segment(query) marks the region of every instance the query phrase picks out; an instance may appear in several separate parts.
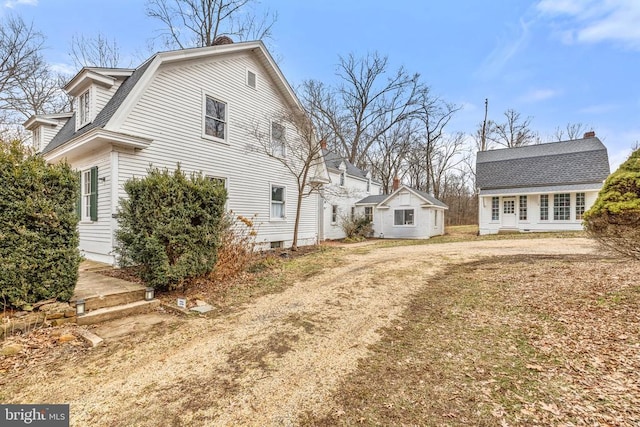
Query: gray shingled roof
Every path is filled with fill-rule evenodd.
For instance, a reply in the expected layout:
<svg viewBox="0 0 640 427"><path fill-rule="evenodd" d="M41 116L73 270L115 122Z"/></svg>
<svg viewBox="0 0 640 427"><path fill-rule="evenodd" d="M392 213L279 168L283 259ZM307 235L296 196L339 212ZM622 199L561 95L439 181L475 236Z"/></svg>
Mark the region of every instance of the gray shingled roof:
<svg viewBox="0 0 640 427"><path fill-rule="evenodd" d="M427 200L434 205L439 206L445 208L449 207L444 203L428 193L405 186L405 188L409 189L422 197ZM389 194L384 195L372 195L368 196L361 200L356 203L356 205L373 204L378 204L389 198Z"/></svg>
<svg viewBox="0 0 640 427"><path fill-rule="evenodd" d="M569 185L595 183L600 183L606 179L610 172L608 156L606 148L597 137L583 139L503 149L478 152L476 164L476 180L478 188L482 190L508 188Z"/></svg>
<svg viewBox="0 0 640 427"><path fill-rule="evenodd" d="M370 195L356 203L357 205L364 204L378 204L384 200L389 196L387 195Z"/></svg>
<svg viewBox="0 0 640 427"><path fill-rule="evenodd" d="M105 126L126 98L136 84L140 79L152 61L153 57L146 62L132 73L121 85L113 96L107 103L104 108L100 111L92 122L75 131L75 113L44 149L42 153L45 154L64 144L70 140L91 130L97 128L101 128Z"/></svg>
<svg viewBox="0 0 640 427"><path fill-rule="evenodd" d="M348 175L361 178L366 179L367 172L360 169L348 161L337 154L329 150L323 149L323 154L326 164L328 168L338 170L341 163L344 162L346 166L346 172Z"/></svg>
<svg viewBox="0 0 640 427"><path fill-rule="evenodd" d="M446 204L441 201L437 199L432 195L426 192L414 189L410 189L420 195L431 203L437 206L448 208Z"/></svg>

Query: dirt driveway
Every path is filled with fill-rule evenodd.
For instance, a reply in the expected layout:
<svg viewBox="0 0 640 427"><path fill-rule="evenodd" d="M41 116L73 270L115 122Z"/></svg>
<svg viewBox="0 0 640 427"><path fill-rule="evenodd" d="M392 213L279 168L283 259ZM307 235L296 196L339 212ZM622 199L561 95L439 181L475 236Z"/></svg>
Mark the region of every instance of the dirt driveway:
<svg viewBox="0 0 640 427"><path fill-rule="evenodd" d="M135 334L82 355L76 360L38 368L42 372L32 372L29 380L18 378L9 384L7 392L11 402L71 403L72 425L82 426L239 425L295 425L301 412L321 415L331 410L329 397L341 378L356 368L358 359L367 355L367 347L379 339L377 331L400 315L413 294L432 277L450 265L496 255L539 254L585 254L597 251L594 243L584 238L550 239L485 241L382 248L367 246L344 248L339 255L343 260L338 267L326 270L288 288L283 293L264 296L230 315L186 320L172 320L145 334Z"/></svg>

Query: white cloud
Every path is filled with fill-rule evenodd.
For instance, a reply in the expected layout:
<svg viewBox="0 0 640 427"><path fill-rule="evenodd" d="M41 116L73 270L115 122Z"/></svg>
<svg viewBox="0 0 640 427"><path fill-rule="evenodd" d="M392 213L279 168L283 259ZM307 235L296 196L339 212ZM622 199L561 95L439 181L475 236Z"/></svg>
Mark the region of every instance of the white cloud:
<svg viewBox="0 0 640 427"><path fill-rule="evenodd" d="M611 42L623 45L628 48L640 50L640 2L635 0L542 0L536 5L536 9L544 15L554 18L566 18L557 22L560 27L558 33L561 40L565 43L590 43Z"/></svg>
<svg viewBox="0 0 640 427"><path fill-rule="evenodd" d="M507 63L518 53L525 47L529 40L530 36L530 23L520 19L520 24L518 30L514 31L517 34L511 34L498 41L498 46L486 57L481 66L478 74L484 77L491 77L500 74Z"/></svg>
<svg viewBox="0 0 640 427"><path fill-rule="evenodd" d="M521 101L527 103L532 103L542 101L558 96L561 92L550 89L536 89L528 92L520 98Z"/></svg>
<svg viewBox="0 0 640 427"><path fill-rule="evenodd" d="M614 104L597 104L588 106L578 110L579 113L586 114L602 114L610 112L615 110L619 107Z"/></svg>
<svg viewBox="0 0 640 427"><path fill-rule="evenodd" d="M73 65L62 63L55 63L49 65L50 70L56 73L58 73L66 75L72 75L76 74L79 70L74 67Z"/></svg>
<svg viewBox="0 0 640 427"><path fill-rule="evenodd" d="M9 0L5 1L4 6L7 8L13 8L19 5L23 5L36 6L38 5L38 0Z"/></svg>

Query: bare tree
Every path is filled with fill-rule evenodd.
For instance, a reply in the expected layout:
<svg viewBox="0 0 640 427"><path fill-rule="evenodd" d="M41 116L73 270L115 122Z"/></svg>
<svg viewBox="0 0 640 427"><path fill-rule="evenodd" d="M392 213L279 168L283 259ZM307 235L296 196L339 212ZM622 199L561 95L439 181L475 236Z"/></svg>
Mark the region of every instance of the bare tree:
<svg viewBox="0 0 640 427"><path fill-rule="evenodd" d="M392 190L392 185L394 177L404 175L403 168L406 159L411 149L414 144L412 140L415 133L413 124L409 121L399 123L380 136L375 144L367 154L367 160L372 169L372 173L381 181L383 193L388 195Z"/></svg>
<svg viewBox="0 0 640 427"><path fill-rule="evenodd" d="M109 40L103 33L98 33L93 36L87 36L80 34L73 35L69 54L76 68L81 68L86 66L93 67L98 67L115 68L120 66L121 57L120 56L120 49L115 39Z"/></svg>
<svg viewBox="0 0 640 427"><path fill-rule="evenodd" d="M60 89L60 77L53 74L42 57L41 53L45 37L30 24L26 24L19 16L9 16L0 20L0 131L4 136L8 135L12 138L25 139L24 130L18 125L33 114L51 113L63 111L69 107L67 98Z"/></svg>
<svg viewBox="0 0 640 427"><path fill-rule="evenodd" d="M584 133L590 128L582 123L568 123L564 129L560 127L556 127L555 131L552 137L552 141L561 141L578 139L583 138Z"/></svg>
<svg viewBox="0 0 640 427"><path fill-rule="evenodd" d="M266 123L271 123L271 129L265 128L264 123L254 123L252 131L259 144L258 150L281 163L296 182L297 194L292 250L297 250L298 244L298 235L303 199L320 190L321 184L318 180L316 174L323 165L322 146L316 135L312 121L304 110L292 108L282 112L270 120L265 120Z"/></svg>
<svg viewBox="0 0 640 427"><path fill-rule="evenodd" d="M394 72L389 72L388 57L374 53L358 59L352 54L345 57L340 57L337 72L340 82L337 87L329 87L314 81L307 81L302 85L300 96L319 129L329 129L329 142L334 150L359 167L365 166L368 151L382 135L401 122L413 118L420 110L422 101L429 89L420 82L420 74L408 74L403 67Z"/></svg>
<svg viewBox="0 0 640 427"><path fill-rule="evenodd" d="M166 46L179 48L211 46L218 36L226 35L242 41L252 39L257 40L270 38L272 28L277 20L277 14L266 12L260 16L250 9L259 3L255 0L147 0L146 7L147 16L157 19L163 24L164 28L159 33Z"/></svg>
<svg viewBox="0 0 640 427"><path fill-rule="evenodd" d="M533 144L539 139L536 132L532 130L530 126L532 117L522 118L520 113L512 109L509 109L504 112L505 122L499 123L492 121L487 122L486 138L494 143L505 147L510 148Z"/></svg>

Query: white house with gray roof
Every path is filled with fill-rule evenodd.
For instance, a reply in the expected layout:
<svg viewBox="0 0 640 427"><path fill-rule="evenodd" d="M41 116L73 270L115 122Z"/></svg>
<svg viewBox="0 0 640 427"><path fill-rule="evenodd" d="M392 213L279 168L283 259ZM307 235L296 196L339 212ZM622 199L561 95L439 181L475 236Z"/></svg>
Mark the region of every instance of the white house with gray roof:
<svg viewBox="0 0 640 427"><path fill-rule="evenodd" d="M346 237L341 225L343 221L356 216L365 216L374 221L373 208L357 206L357 202L370 195L379 195L381 191L381 184L373 179L371 173L358 168L346 159L327 149L323 142L323 155L328 173L330 182L323 187L319 208L319 232L320 240L327 240L340 239Z"/></svg>
<svg viewBox="0 0 640 427"><path fill-rule="evenodd" d="M256 41L157 53L136 69L83 68L64 88L73 97L74 115L33 116L24 125L33 132L36 147L48 162L67 161L80 172L82 193L80 200L80 249L87 259L115 263L113 250L119 200L127 196L122 187L129 178L146 176L149 166L174 169L178 162L186 173L199 172L222 183L228 191L227 208L237 214L257 218L257 243L265 247L286 247L291 244L296 210L297 185L294 178L277 159L269 157L259 145L256 135L256 126L269 137L273 150L285 156L283 138L294 142L299 137L291 126L277 121L283 110L301 108L299 101L262 42ZM318 194L303 199L298 244L303 245L318 241ZM322 163L311 175L315 184L328 182L327 171Z"/></svg>
<svg viewBox="0 0 640 427"><path fill-rule="evenodd" d="M550 231L581 230L583 213L591 207L610 171L607 149L593 132L587 132L582 139L478 152L476 164L476 181L479 192L479 234L490 234L505 231L535 232Z"/></svg>
<svg viewBox="0 0 640 427"><path fill-rule="evenodd" d="M401 239L427 239L431 237L445 234L444 222L447 205L426 192L420 191L404 185L400 185L400 179L394 178L392 194L382 195L371 195L357 202L356 206L361 209L371 209L373 216L372 221L375 237Z"/></svg>

